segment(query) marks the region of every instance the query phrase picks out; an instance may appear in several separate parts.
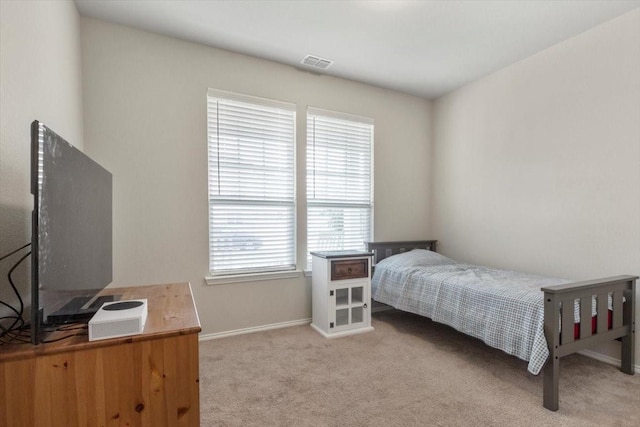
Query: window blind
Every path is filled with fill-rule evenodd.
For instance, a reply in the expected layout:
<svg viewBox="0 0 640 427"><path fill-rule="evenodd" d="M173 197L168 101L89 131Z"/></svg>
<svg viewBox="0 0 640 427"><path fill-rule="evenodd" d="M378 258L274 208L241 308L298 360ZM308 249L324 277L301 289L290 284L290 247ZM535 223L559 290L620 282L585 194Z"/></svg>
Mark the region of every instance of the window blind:
<svg viewBox="0 0 640 427"><path fill-rule="evenodd" d="M218 91L210 90L208 94L208 161L209 203L209 261L211 275L294 269L295 265L295 203L294 186L295 106L288 104Z"/></svg>
<svg viewBox="0 0 640 427"><path fill-rule="evenodd" d="M309 108L307 117L307 252L329 250L365 250L364 242L370 240L372 227L372 165L373 123L369 119L345 117L337 114ZM307 253L307 266L311 266L311 255Z"/></svg>

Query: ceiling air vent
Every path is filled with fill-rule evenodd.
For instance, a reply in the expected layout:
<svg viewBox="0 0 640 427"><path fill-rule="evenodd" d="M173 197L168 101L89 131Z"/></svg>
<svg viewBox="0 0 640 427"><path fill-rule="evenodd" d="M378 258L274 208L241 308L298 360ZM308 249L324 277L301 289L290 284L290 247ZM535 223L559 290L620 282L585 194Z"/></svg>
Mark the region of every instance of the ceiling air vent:
<svg viewBox="0 0 640 427"><path fill-rule="evenodd" d="M325 70L335 62L333 61L312 55L306 55L301 62L301 64L315 68Z"/></svg>

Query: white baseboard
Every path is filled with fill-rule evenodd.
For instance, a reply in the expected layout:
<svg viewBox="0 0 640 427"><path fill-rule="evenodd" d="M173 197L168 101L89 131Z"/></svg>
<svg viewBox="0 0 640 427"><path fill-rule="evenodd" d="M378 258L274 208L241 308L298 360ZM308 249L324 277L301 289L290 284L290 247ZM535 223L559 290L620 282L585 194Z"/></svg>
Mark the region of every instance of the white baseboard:
<svg viewBox="0 0 640 427"><path fill-rule="evenodd" d="M240 329L210 334L201 334L199 337L199 341L204 341L227 337L251 333L263 331L283 328L303 325L311 323L311 317L306 319L303 319L258 326Z"/></svg>
<svg viewBox="0 0 640 427"><path fill-rule="evenodd" d="M582 350L577 353L594 359L595 359L614 366L620 367L621 364L621 360L608 356L589 350ZM640 373L640 365L636 364L634 366L635 372Z"/></svg>

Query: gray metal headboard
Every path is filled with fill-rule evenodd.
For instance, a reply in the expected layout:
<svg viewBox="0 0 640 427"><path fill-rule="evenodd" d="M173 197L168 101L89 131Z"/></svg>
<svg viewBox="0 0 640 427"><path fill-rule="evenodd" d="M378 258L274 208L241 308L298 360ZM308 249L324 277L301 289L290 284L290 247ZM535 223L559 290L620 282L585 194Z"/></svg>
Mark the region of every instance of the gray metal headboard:
<svg viewBox="0 0 640 427"><path fill-rule="evenodd" d="M366 242L367 251L374 253L374 265L378 262L389 256L415 249L427 249L435 252L436 250L437 240L424 240L420 241L404 241L382 242Z"/></svg>

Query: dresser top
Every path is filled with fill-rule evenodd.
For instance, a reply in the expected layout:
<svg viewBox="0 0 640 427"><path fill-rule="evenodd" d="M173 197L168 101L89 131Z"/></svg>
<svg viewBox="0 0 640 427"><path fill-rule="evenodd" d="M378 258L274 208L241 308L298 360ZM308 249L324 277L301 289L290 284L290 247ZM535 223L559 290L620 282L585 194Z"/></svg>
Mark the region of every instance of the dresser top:
<svg viewBox="0 0 640 427"><path fill-rule="evenodd" d="M148 313L143 334L89 342L87 334L65 338L68 335L79 332L86 333L87 329L73 330L71 325L61 328L69 330L53 332L46 337L47 342L63 338L62 340L38 345L24 344L5 344L0 346L0 361L18 358L31 357L44 354L78 350L87 348L141 341L200 332L201 328L189 282L177 284L151 285L121 288L107 288L101 291L99 295L122 295L120 300L141 299L146 298L148 302Z"/></svg>
<svg viewBox="0 0 640 427"><path fill-rule="evenodd" d="M356 258L369 257L374 256L372 252L361 251L347 250L340 250L336 251L325 251L311 252L311 255L327 259L344 258Z"/></svg>

